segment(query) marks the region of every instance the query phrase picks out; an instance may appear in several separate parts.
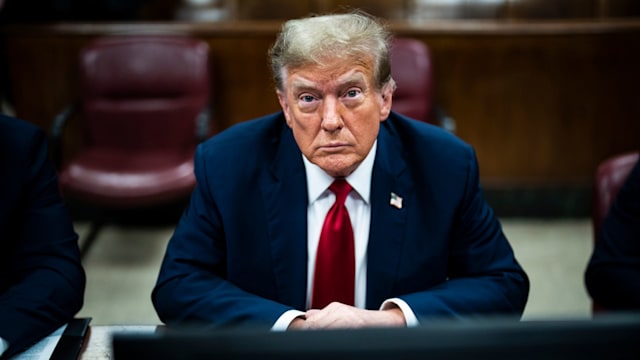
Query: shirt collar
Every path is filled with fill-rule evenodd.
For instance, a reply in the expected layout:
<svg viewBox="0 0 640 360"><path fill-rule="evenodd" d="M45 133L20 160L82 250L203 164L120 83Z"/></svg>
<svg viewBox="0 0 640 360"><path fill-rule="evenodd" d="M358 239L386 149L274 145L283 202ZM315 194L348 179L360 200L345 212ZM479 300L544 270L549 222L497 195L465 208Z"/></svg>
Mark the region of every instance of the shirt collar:
<svg viewBox="0 0 640 360"><path fill-rule="evenodd" d="M346 177L346 180L359 195L365 203L370 204L370 197L371 179L377 144L377 139L373 145L368 154L360 165L356 169L353 173ZM308 187L308 196L310 205L323 195L334 180L335 179L319 167L311 162L302 154L305 167Z"/></svg>

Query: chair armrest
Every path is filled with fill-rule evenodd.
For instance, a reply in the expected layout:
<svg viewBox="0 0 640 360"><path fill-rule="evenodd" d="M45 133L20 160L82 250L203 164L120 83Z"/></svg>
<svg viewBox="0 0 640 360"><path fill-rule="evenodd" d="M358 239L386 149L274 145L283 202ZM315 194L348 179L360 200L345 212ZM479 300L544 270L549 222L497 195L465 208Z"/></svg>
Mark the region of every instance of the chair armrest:
<svg viewBox="0 0 640 360"><path fill-rule="evenodd" d="M50 133L52 154L53 161L57 169L60 170L62 165L62 139L65 127L68 121L72 114L76 111L77 107L75 104L66 107L54 117Z"/></svg>
<svg viewBox="0 0 640 360"><path fill-rule="evenodd" d="M197 115L195 125L195 132L196 138L199 143L205 140L210 136L211 132L211 107L207 106Z"/></svg>

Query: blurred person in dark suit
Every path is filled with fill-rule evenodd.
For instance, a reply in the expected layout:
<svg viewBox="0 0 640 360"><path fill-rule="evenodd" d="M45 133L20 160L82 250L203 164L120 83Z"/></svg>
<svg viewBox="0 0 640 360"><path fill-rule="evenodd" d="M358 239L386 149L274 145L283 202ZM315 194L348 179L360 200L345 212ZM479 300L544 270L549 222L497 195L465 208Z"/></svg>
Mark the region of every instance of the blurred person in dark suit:
<svg viewBox="0 0 640 360"><path fill-rule="evenodd" d="M590 296L598 305L609 310L640 311L640 160L634 166L626 180L620 189L612 205L604 219L597 237L592 254L585 273L585 283Z"/></svg>
<svg viewBox="0 0 640 360"><path fill-rule="evenodd" d="M59 192L56 172L48 157L48 148L46 134L36 126L21 120L0 114L0 353L7 357L19 352L71 320L82 306L86 279L81 263L76 233L66 207Z"/></svg>

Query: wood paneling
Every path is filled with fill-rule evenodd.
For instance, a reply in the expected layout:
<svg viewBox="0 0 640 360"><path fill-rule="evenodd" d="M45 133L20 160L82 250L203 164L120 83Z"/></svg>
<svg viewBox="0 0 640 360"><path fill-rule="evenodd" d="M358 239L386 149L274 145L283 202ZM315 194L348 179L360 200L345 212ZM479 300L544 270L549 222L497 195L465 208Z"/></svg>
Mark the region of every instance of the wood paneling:
<svg viewBox="0 0 640 360"><path fill-rule="evenodd" d="M515 23L436 21L425 23L391 22L391 30L398 35L418 38L430 46L434 59L437 100L457 122L457 134L476 148L481 167L481 177L486 184L513 186L547 186L590 182L598 162L613 154L640 148L640 66L640 22L519 22ZM220 129L279 109L267 63L267 52L280 26L280 22L239 22L220 24L168 23L128 24L67 24L5 27L4 32L14 105L18 115L48 129L55 114L76 97L75 70L77 51L92 38L107 34L169 32L188 34L207 40L211 49L215 95L212 99L214 117ZM68 129L77 146L78 128L76 123Z"/></svg>
<svg viewBox="0 0 640 360"><path fill-rule="evenodd" d="M258 20L272 19L270 20L286 19L302 17L315 12L319 11L318 0L296 1L275 1L253 0L233 0L228 2L229 6L234 7L234 18L242 20L253 20L260 19Z"/></svg>
<svg viewBox="0 0 640 360"><path fill-rule="evenodd" d="M416 0L412 2L412 9L410 18L418 20L437 19L503 19L507 16L508 0L482 1L456 1L444 2L440 0Z"/></svg>
<svg viewBox="0 0 640 360"><path fill-rule="evenodd" d="M581 18L592 18L597 16L598 6L599 0L509 0L509 6L508 17L515 19L558 19Z"/></svg>
<svg viewBox="0 0 640 360"><path fill-rule="evenodd" d="M636 0L599 0L599 15L602 17L640 17L640 1Z"/></svg>
<svg viewBox="0 0 640 360"><path fill-rule="evenodd" d="M15 22L71 21L75 22L110 21L184 21L203 22L234 20L281 20L306 16L313 13L322 13L343 11L347 9L358 8L380 17L393 20L469 19L502 20L599 18L618 17L640 17L640 1L634 0L429 0L230 0L189 1L185 0L135 0L115 2L111 0L94 0L90 1L76 0L15 0L8 2L0 12L0 23L8 21Z"/></svg>
<svg viewBox="0 0 640 360"><path fill-rule="evenodd" d="M324 7L325 12L338 12L347 11L351 9L360 9L375 16L390 19L407 19L410 15L409 11L410 11L413 1L409 0L335 0L324 0L323 9Z"/></svg>
<svg viewBox="0 0 640 360"><path fill-rule="evenodd" d="M278 1L252 0L238 0L230 6L234 7L235 19L246 20L266 19L277 20L295 18L306 16L311 14L326 13L332 13L348 11L355 9L359 9L375 16L391 19L405 19L409 17L408 12L412 5L413 1L409 0L338 0Z"/></svg>
<svg viewBox="0 0 640 360"><path fill-rule="evenodd" d="M640 48L634 38L637 34L614 38L605 35L593 36L568 35L549 37L527 36L517 37L485 36L454 45L445 37L432 37L425 39L433 47L439 82L437 89L440 102L456 120L458 135L475 146L482 163L482 173L485 178L517 180L521 182L548 183L557 180L570 181L589 176L597 160L614 151L640 146L640 94L633 90L640 79L640 71L630 69L627 56L632 52L634 61L640 61ZM627 47L636 42L633 51Z"/></svg>

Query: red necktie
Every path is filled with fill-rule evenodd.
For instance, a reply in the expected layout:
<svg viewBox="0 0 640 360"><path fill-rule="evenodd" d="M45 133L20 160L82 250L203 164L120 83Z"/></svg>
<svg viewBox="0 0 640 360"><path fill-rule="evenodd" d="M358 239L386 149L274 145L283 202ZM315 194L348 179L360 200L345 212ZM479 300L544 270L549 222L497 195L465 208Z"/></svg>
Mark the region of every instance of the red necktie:
<svg viewBox="0 0 640 360"><path fill-rule="evenodd" d="M354 239L352 226L347 209L345 205L345 200L352 188L343 178L334 181L329 188L336 196L336 200L328 212L323 225L317 252L311 308L320 309L334 301L354 305L355 260Z"/></svg>

